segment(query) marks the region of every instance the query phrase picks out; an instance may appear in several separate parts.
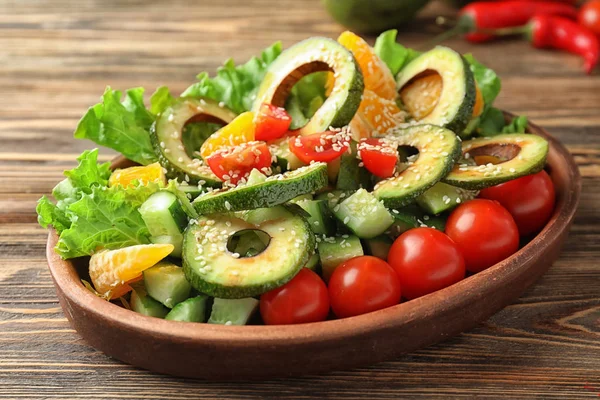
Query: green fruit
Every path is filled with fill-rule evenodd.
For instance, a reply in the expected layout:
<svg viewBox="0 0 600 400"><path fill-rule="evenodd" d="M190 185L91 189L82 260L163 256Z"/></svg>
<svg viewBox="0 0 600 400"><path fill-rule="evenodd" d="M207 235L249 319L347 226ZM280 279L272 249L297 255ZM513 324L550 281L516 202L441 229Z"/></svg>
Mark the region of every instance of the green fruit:
<svg viewBox="0 0 600 400"><path fill-rule="evenodd" d="M338 22L351 30L363 33L367 33L376 34L391 28L397 28L413 19L417 12L427 4L429 0L322 0L325 7L331 16Z"/></svg>

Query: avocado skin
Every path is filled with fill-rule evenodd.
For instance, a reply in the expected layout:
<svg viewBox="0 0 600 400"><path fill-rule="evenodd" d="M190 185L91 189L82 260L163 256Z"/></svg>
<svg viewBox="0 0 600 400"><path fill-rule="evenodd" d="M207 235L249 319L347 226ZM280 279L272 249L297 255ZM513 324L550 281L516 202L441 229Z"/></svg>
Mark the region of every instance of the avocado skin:
<svg viewBox="0 0 600 400"><path fill-rule="evenodd" d="M354 31L362 33L377 34L392 28L397 28L413 19L417 12L427 4L430 0L321 0L324 6L328 12L337 22Z"/></svg>

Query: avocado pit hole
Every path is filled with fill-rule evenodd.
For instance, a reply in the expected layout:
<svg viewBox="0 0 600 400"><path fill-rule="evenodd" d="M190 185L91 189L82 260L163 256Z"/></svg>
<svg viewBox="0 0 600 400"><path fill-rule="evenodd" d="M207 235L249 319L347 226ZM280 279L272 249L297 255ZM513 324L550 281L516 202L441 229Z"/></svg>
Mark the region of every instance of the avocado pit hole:
<svg viewBox="0 0 600 400"><path fill-rule="evenodd" d="M467 152L477 165L485 165L489 163L496 165L513 159L520 153L521 147L515 144L509 143L494 143L471 149Z"/></svg>
<svg viewBox="0 0 600 400"><path fill-rule="evenodd" d="M420 120L432 113L439 101L443 87L443 81L441 76L436 70L425 70L411 79L407 84L402 87L400 91L400 97L405 108L416 120Z"/></svg>
<svg viewBox="0 0 600 400"><path fill-rule="evenodd" d="M247 258L256 256L263 252L269 245L271 239L270 235L263 231L258 229L244 229L232 234L227 241L227 250L231 253L239 254L239 258Z"/></svg>
<svg viewBox="0 0 600 400"><path fill-rule="evenodd" d="M201 113L203 114L196 114L185 122L182 132L182 142L187 155L191 158L200 158L199 149L207 138L219 129L227 124L225 121L211 115Z"/></svg>

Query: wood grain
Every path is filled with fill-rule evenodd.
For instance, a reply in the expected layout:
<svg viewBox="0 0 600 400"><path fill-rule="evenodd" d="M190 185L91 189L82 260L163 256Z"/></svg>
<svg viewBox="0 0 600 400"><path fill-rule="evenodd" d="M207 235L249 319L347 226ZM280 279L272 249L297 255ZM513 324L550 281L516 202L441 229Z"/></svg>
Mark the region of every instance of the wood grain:
<svg viewBox="0 0 600 400"><path fill-rule="evenodd" d="M121 364L88 347L70 327L59 308L44 258L45 231L35 223L34 203L41 194L48 193L65 169L74 165L74 156L93 144L71 139L72 130L85 109L96 101L107 84L120 89L142 85L150 91L164 83L177 92L183 90L201 70L212 72L229 55L240 63L277 39L287 45L311 35L336 36L343 29L328 18L317 0L189 1L0 0L0 231L0 399L30 398L102 399L273 398L454 398L573 399L598 398L600 379L600 187L600 76L583 76L578 57L530 49L526 42L504 41L475 47L457 38L446 43L460 51L471 52L483 62L492 65L503 79L503 91L496 104L517 113L525 113L565 143L574 154L584 178L581 206L562 256L544 277L518 301L468 333L394 361L367 368L311 377L266 382L210 383L159 376ZM421 19L399 37L403 43L416 47L432 37L434 30L428 26L441 9L434 5L426 10ZM102 150L102 157L109 160L114 153Z"/></svg>

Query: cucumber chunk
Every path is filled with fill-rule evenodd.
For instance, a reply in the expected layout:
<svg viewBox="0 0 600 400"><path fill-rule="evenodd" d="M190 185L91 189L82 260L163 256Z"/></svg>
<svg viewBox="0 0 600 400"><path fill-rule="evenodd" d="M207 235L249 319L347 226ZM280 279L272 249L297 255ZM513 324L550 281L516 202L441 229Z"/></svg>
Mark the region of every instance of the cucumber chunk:
<svg viewBox="0 0 600 400"><path fill-rule="evenodd" d="M160 191L153 194L140 206L139 211L151 235L150 239L152 243L170 243L174 245L174 251L170 254L180 258L183 236L183 232L187 223L187 217L176 195L168 191Z"/></svg>
<svg viewBox="0 0 600 400"><path fill-rule="evenodd" d="M258 308L259 301L253 298L230 299L216 298L215 297L208 323L211 324L234 325L246 325L250 318Z"/></svg>
<svg viewBox="0 0 600 400"><path fill-rule="evenodd" d="M349 147L350 151L343 154L340 158L340 165L336 183L337 190L354 191L363 188L368 190L372 187L371 182L371 175L364 167L360 167L360 160L357 159L357 141L352 140Z"/></svg>
<svg viewBox="0 0 600 400"><path fill-rule="evenodd" d="M300 195L310 193L327 186L327 168L325 163L314 163L314 164L281 174L270 176L264 182L253 185L240 185L232 189L215 190L200 196L194 200L193 205L199 214L223 213L231 211L250 210L258 208L270 207L284 203Z"/></svg>
<svg viewBox="0 0 600 400"><path fill-rule="evenodd" d="M460 142L458 138L452 131L432 125L419 125L404 129L393 130L384 137L395 142L400 146L409 146L417 148L419 153L415 161L405 169L396 173L394 177L382 181L376 184L373 193L375 197L383 201L385 206L389 208L400 208L413 202L417 197L443 178L451 171L460 155Z"/></svg>
<svg viewBox="0 0 600 400"><path fill-rule="evenodd" d="M138 282L131 285L133 289L130 300L130 305L133 311L148 316L160 318L164 318L170 310L161 303L148 295L143 282Z"/></svg>
<svg viewBox="0 0 600 400"><path fill-rule="evenodd" d="M371 238L379 235L386 231L393 223L393 218L382 203L379 201L370 193L364 189L360 189L339 204L335 206L333 210L336 217L341 221L354 233L361 238Z"/></svg>
<svg viewBox="0 0 600 400"><path fill-rule="evenodd" d="M543 169L549 149L548 142L542 137L531 134L508 133L486 138L478 138L462 142L463 158L469 159L484 156L490 156L502 161L496 164L488 163L484 165L477 165L457 164L451 172L442 180L451 185L467 189L475 190L497 185L519 177L539 172Z"/></svg>
<svg viewBox="0 0 600 400"><path fill-rule="evenodd" d="M289 137L285 137L275 141L269 145L269 149L271 153L271 155L276 157L276 165L280 167L281 172L291 171L299 168L305 165L297 156L293 154L289 148Z"/></svg>
<svg viewBox="0 0 600 400"><path fill-rule="evenodd" d="M315 252L304 267L316 272L319 269L320 265L320 260L319 255Z"/></svg>
<svg viewBox="0 0 600 400"><path fill-rule="evenodd" d="M148 295L165 305L166 307L171 308L188 298L190 294L191 287L190 283L186 280L185 275L181 267L168 262L161 262L153 267L144 271L143 273L145 285Z"/></svg>
<svg viewBox="0 0 600 400"><path fill-rule="evenodd" d="M374 238L364 240L364 247L367 253L368 254L386 261L391 247L393 243L393 241L389 236L385 235L381 235Z"/></svg>
<svg viewBox="0 0 600 400"><path fill-rule="evenodd" d="M196 290L214 297L225 298L240 298L256 296L282 285L292 279L301 268L305 266L315 249L315 237L305 219L287 212L283 217L275 219L267 219L256 224L252 224L242 219L224 215L213 215L209 217L201 217L187 228L184 239L183 266L186 276ZM231 237L243 230L261 230L271 238L263 251L251 257L243 257L239 254L231 252L228 246Z"/></svg>
<svg viewBox="0 0 600 400"><path fill-rule="evenodd" d="M151 236L150 241L154 244L173 244L173 251L168 255L172 257L181 258L182 253L183 239L183 234L178 234L180 235L175 235L171 236L167 235L161 236Z"/></svg>
<svg viewBox="0 0 600 400"><path fill-rule="evenodd" d="M322 269L322 275L325 281L328 282L335 268L345 261L358 256L364 255L363 249L359 237L352 235L344 235L330 238L323 238L318 244L318 252Z"/></svg>
<svg viewBox="0 0 600 400"><path fill-rule="evenodd" d="M449 210L457 206L461 203L474 198L477 194L477 192L469 191L446 184L442 182L439 182L422 194L417 199L417 204L427 212L436 215Z"/></svg>
<svg viewBox="0 0 600 400"><path fill-rule="evenodd" d="M189 298L174 306L172 310L165 316L166 320L182 321L187 322L206 322L206 311L208 300L207 296L200 295L198 296Z"/></svg>
<svg viewBox="0 0 600 400"><path fill-rule="evenodd" d="M296 203L311 215L306 218L311 228L315 234L331 235L335 233L336 227L335 221L326 201L324 200L307 200Z"/></svg>
<svg viewBox="0 0 600 400"><path fill-rule="evenodd" d="M418 207L411 205L403 208L391 210L391 213L394 219L394 222L386 232L389 235L394 238L395 238L402 234L410 229L418 227L421 225L419 221L423 216L423 212Z"/></svg>

